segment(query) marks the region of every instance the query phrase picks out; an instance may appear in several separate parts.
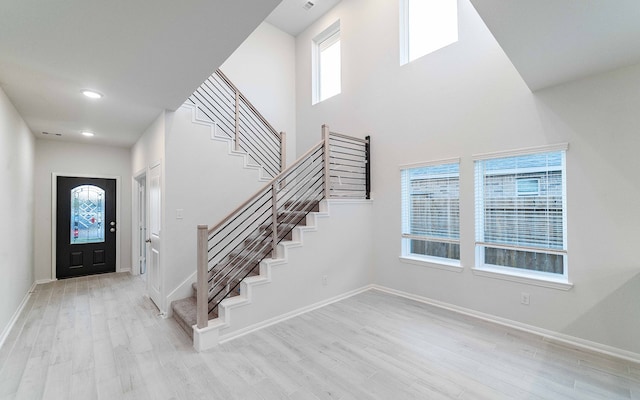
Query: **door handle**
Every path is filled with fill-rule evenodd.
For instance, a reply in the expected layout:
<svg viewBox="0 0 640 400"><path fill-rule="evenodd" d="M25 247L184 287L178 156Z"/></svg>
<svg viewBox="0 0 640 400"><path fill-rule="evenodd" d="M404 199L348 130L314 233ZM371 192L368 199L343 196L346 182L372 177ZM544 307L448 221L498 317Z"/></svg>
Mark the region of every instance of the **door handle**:
<svg viewBox="0 0 640 400"><path fill-rule="evenodd" d="M114 228L110 228L110 232L112 232L112 233L116 231L116 229Z"/></svg>
<svg viewBox="0 0 640 400"><path fill-rule="evenodd" d="M146 239L145 242L147 243L151 243L151 239Z"/></svg>

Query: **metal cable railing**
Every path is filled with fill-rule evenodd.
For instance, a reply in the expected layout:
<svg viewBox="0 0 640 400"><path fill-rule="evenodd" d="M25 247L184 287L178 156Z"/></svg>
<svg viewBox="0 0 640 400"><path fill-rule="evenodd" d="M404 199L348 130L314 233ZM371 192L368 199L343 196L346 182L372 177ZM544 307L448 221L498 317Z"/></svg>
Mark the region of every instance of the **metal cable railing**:
<svg viewBox="0 0 640 400"><path fill-rule="evenodd" d="M217 69L187 100L198 107L198 117L216 124L220 135L231 140L236 151L244 151L254 164L261 166L269 177L275 177L285 167L285 132L277 132L236 87L221 71Z"/></svg>
<svg viewBox="0 0 640 400"><path fill-rule="evenodd" d="M266 185L213 228L203 225L198 226L198 253L197 312L199 329L207 326L209 317L215 317L221 301L236 294L241 281L248 276L258 273L260 261L275 253L278 243L289 237L293 229L305 219L308 213L318 209L319 203L323 198L370 198L369 137L361 139L330 132L328 126L323 126L323 140L314 146L287 169L278 174Z"/></svg>

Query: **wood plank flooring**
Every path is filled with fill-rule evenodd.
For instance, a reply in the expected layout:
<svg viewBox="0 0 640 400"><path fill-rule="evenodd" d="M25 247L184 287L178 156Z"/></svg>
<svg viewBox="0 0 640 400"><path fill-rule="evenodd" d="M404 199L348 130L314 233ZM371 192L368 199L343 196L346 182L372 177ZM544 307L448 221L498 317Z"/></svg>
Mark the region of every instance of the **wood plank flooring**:
<svg viewBox="0 0 640 400"><path fill-rule="evenodd" d="M38 286L0 353L0 399L289 399L293 400L356 399L640 399L640 365L542 341L537 337L376 291L370 291L242 337L208 352L196 353L188 337L172 319L162 319L146 295L144 281L128 274L107 274L59 281Z"/></svg>

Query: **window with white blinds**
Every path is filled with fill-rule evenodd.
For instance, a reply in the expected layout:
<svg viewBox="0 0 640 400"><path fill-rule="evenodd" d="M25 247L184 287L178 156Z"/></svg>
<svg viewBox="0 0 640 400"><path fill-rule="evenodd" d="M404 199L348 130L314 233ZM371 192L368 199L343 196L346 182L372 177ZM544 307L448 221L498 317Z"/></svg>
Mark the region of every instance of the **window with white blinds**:
<svg viewBox="0 0 640 400"><path fill-rule="evenodd" d="M494 266L559 275L566 275L566 247L565 150L560 150L501 157L479 159L475 160L476 223L477 266Z"/></svg>
<svg viewBox="0 0 640 400"><path fill-rule="evenodd" d="M459 161L451 162L418 165L401 169L403 222L402 231L402 255L423 258L439 258L453 260L460 260L459 231Z"/></svg>

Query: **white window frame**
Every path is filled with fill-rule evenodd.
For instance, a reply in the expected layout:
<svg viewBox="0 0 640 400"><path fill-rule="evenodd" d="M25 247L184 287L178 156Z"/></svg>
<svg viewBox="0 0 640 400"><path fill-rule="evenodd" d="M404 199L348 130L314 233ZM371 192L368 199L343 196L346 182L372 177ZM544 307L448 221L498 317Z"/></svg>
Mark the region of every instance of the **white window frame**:
<svg viewBox="0 0 640 400"><path fill-rule="evenodd" d="M410 229L410 199L408 195L407 180L404 175L412 170L434 166L442 166L452 164L458 164L458 169L457 178L460 179L460 158L455 158L451 159L441 160L419 163L400 165L401 178L402 216L401 247L401 251L400 260L405 263L432 267L457 272L461 272L463 269L459 259L455 259L411 253L411 240L414 239L444 243L452 243L460 245L460 239L424 236L409 233ZM461 228L458 225L457 230Z"/></svg>
<svg viewBox="0 0 640 400"><path fill-rule="evenodd" d="M458 15L457 0L400 0L399 12L400 18L399 24L400 28L400 66L404 65L454 43L458 41ZM412 30L410 25L411 15L411 1L447 1L451 2L450 6L454 7L456 16L455 21L455 35L446 38L441 32L436 32L436 28L427 33L434 36L443 37L442 41L417 54L411 54L411 41L421 40L415 36L415 31L412 39ZM436 16L440 24L444 20L441 16ZM429 19L426 15L424 19Z"/></svg>
<svg viewBox="0 0 640 400"><path fill-rule="evenodd" d="M564 290L568 290L573 286L569 281L569 276L567 242L567 216L566 175L566 152L569 148L567 143L501 152L481 154L473 156L476 172L475 183L476 224L475 263L474 274L494 278L507 280ZM554 152L562 152L562 165L559 169L562 173L562 209L563 249L548 249L537 247L525 247L484 242L484 208L483 199L484 179L478 169L478 162L480 161ZM485 247L529 251L563 256L563 273L559 274L548 272L530 270L513 267L485 264ZM524 169L518 172L528 172ZM516 197L520 194L516 190Z"/></svg>
<svg viewBox="0 0 640 400"><path fill-rule="evenodd" d="M315 37L312 39L312 104L314 105L341 93L341 73L338 82L340 87L338 92L325 98L321 92L323 74L322 73L321 67L322 51L341 41L340 28L340 19L328 27Z"/></svg>

